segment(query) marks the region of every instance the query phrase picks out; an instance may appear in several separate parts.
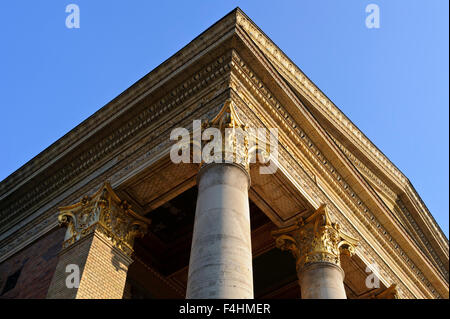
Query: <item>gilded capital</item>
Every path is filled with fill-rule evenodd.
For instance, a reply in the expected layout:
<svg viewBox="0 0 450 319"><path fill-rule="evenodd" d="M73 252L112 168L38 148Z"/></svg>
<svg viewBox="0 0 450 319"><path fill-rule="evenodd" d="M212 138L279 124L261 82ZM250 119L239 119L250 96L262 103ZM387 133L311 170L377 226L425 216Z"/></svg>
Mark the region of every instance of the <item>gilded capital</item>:
<svg viewBox="0 0 450 319"><path fill-rule="evenodd" d="M212 120L203 123L203 128L206 130L210 128L218 129L221 136L214 136L215 141L221 145L213 144L210 145L214 147L220 147L220 150L212 148L207 162L226 162L240 164L247 170L249 169L249 144L248 140L247 127L240 119L236 111L233 103L231 99L227 99L218 113ZM216 140L219 138L220 141Z"/></svg>
<svg viewBox="0 0 450 319"><path fill-rule="evenodd" d="M340 229L339 224L332 222L325 204L323 204L308 218L299 220L296 224L273 231L272 234L276 241L276 246L281 249L291 251L296 260L296 266L298 271L308 264L320 262L328 262L340 266L340 254L343 253L350 255L354 253L357 244L357 240L343 233Z"/></svg>
<svg viewBox="0 0 450 319"><path fill-rule="evenodd" d="M251 128L240 119L232 100L228 99L224 103L222 107L215 117L210 121L204 122L202 126L204 130L203 134L211 138L205 146L203 150L203 164L214 162L218 163L222 162L233 163L241 165L248 171L251 163L256 163L258 157L260 164L267 164L272 156L277 157L278 143L278 131L275 129L268 130L264 128ZM266 172L262 174L273 173L276 169L272 172ZM209 131L207 129L214 129Z"/></svg>
<svg viewBox="0 0 450 319"><path fill-rule="evenodd" d="M131 210L130 206L126 201L122 201L114 192L109 183L105 183L96 193L91 196L84 196L81 201L73 205L59 208L60 212L58 219L60 224L67 227L66 235L63 244L63 248L69 247L84 237L96 231L102 234L108 238L114 246L118 248L127 255L131 256L133 249L133 245L135 237L143 237L147 230L150 220L139 215Z"/></svg>

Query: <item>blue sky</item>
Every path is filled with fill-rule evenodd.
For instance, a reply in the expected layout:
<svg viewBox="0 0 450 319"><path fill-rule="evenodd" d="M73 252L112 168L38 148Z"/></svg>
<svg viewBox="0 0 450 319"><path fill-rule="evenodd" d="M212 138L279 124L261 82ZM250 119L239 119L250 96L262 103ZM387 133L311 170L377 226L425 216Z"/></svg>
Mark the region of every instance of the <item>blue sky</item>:
<svg viewBox="0 0 450 319"><path fill-rule="evenodd" d="M404 173L409 178L448 237L449 225L449 13L448 0L370 1L359 0L245 1L165 1L157 4L152 1L89 1L85 0L29 1L0 1L0 120L0 150L0 180L5 178L177 51L236 6L240 7ZM72 2L80 7L80 29L68 29L65 25L66 16L65 7ZM380 29L369 29L365 27L366 5L376 3L380 9Z"/></svg>

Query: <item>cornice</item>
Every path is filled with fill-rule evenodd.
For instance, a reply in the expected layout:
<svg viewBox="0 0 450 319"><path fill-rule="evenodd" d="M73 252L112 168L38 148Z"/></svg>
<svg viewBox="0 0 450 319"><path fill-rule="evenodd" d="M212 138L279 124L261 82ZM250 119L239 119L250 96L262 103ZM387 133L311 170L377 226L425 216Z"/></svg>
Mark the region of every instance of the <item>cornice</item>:
<svg viewBox="0 0 450 319"><path fill-rule="evenodd" d="M237 54L233 54L233 74L241 75L245 74L245 78L241 78L243 86L245 84L252 92L253 96L263 98L259 102L272 112L271 118L278 120L277 126L289 132L292 139L297 142L303 142L296 147L302 146L303 154L309 154L309 161L315 164L317 168L321 169L320 175L326 176L329 183L334 186L339 195L346 199L347 204L351 207L352 211L359 211L358 217L365 216L364 222L369 225L378 232L380 241L382 240L394 250L396 256L400 256L398 262L403 263L414 270L414 276L424 282L425 286L430 286L429 282L396 241L374 216L374 215L353 190L343 177L339 174L337 169L333 167L331 163L324 155L314 144L314 143L286 111L282 105L275 99L273 95L239 57ZM235 91L239 92L239 87L235 87ZM288 151L295 153L293 148Z"/></svg>
<svg viewBox="0 0 450 319"><path fill-rule="evenodd" d="M330 135L332 139L345 155L351 160L361 173L375 185L390 199L394 206L401 210L408 221L414 232L417 232L418 236L416 239L424 242L426 247L430 250L430 254L435 258L437 258L435 249L430 248L433 244L441 254L441 258L448 260L449 256L449 243L447 239L444 235L432 216L428 213L423 214L425 206L418 207L421 201L416 192L410 192L409 189L413 186L409 184L405 192L396 193L388 186L369 168L361 161L341 143L334 136ZM448 281L448 265L442 265L442 261L440 259L438 264L446 270L443 274ZM403 201L409 202L413 207L408 209ZM433 235L436 239L432 244L428 239L428 237L432 237ZM429 230L429 235L425 235L424 230ZM420 227L415 219L418 219L422 227ZM404 219L403 217L397 214L397 218ZM410 194L409 198L406 194ZM433 223L429 223L431 219ZM416 197L413 199L410 197Z"/></svg>
<svg viewBox="0 0 450 319"><path fill-rule="evenodd" d="M208 90L203 90L194 97L189 98L177 112L172 114L169 120L159 127L151 127L144 131L131 143L121 151L114 166L106 170L98 169L102 173L91 174L90 179L80 181L70 189L57 197L53 201L37 211L35 216L29 220L22 226L15 228L8 236L1 232L0 247L0 262L16 253L57 226L58 207L68 205L75 202L85 195L94 193L104 181L109 181L114 188L118 187L129 178L158 161L161 157L168 156L170 148L172 142L168 138L170 128L179 126L184 127L191 125L193 119L204 118L210 118L216 113L221 104L228 96L228 82L227 77L217 78L215 82L208 86Z"/></svg>
<svg viewBox="0 0 450 319"><path fill-rule="evenodd" d="M395 192L394 192L386 185L368 168L355 156L348 150L337 140L333 137L331 137L336 144L343 152L355 165L363 174L367 178L371 180L375 184L392 200L395 205L393 212L397 217L398 219L403 221L413 235L416 241L421 243L426 247L423 253L430 255L438 266L444 277L448 282L448 265L444 264L441 258L448 259L448 246L438 247L443 251L447 253L440 258L425 234L424 233L409 210ZM397 213L395 209L396 209L402 214ZM449 242L442 241L444 244Z"/></svg>
<svg viewBox="0 0 450 319"><path fill-rule="evenodd" d="M175 76L194 63L199 58L231 36L236 24L234 10L210 27L188 44L135 83L80 124L9 176L0 183L0 200L35 176L40 172L44 170L51 164L59 159L63 153L74 148L90 136L96 133L103 128L108 126L109 122L130 109L133 105L141 100L157 89L162 87Z"/></svg>
<svg viewBox="0 0 450 319"><path fill-rule="evenodd" d="M225 41L236 35L236 26L244 30L286 81L335 125L338 130L364 152L366 156L403 190L404 201L408 201L426 226L443 248L448 247L448 241L407 179L277 47L238 8L223 18L182 49L70 132L6 179L0 183L0 233L42 209L45 204L97 171L113 158L123 162L131 160L137 146L132 147L127 151L122 151L138 140L143 133L170 117L173 112L230 71L231 64L229 56L219 58L173 89L157 101L148 102L147 97L157 90L166 91L171 81ZM405 271L413 275L433 296L439 296L428 280L377 219L337 170L289 114L258 79L247 74L244 79L252 86L253 94L263 100L280 126L285 128L313 164L304 171L310 170L308 176L313 180L319 175L329 183L336 193L340 195L362 223L369 226L376 233L376 237L386 245L397 262L411 268ZM56 213L49 208L45 215L39 216L26 226L28 233L33 225L40 220L44 226L40 231L54 227L49 220ZM110 127L113 122L120 122L127 112L135 111L135 116L128 118L118 127ZM76 158L72 156L75 149L80 148L82 144L83 150ZM97 176L104 178L112 175L109 170ZM238 66L245 74L245 67L238 63L232 67ZM56 164L63 165L53 172L51 170ZM30 242L25 232L22 242ZM46 179L41 178L45 172L51 173ZM287 150L292 153L299 152L293 147ZM148 152L147 157L156 153ZM447 294L448 290L448 274L447 270ZM18 246L24 243L15 241ZM30 238L37 236L36 231Z"/></svg>
<svg viewBox="0 0 450 319"><path fill-rule="evenodd" d="M413 202L413 207L424 223L442 244L443 249L448 248L448 241L407 179L350 121L259 28L238 8L237 8L213 25L174 55L141 79L100 110L67 134L6 179L0 183L0 199L2 203L11 193L43 172L69 152L105 127L113 120L122 114L152 91L163 86L172 77L180 73L182 69L193 63L194 57L203 54L225 37L233 35L237 26L244 30L286 80L304 97L308 98L313 105L330 119L342 132L350 137L357 146L370 154L375 162L381 166L394 179L401 182L403 186L405 199ZM33 190L21 196L23 201L29 203L33 196ZM0 215L9 214L4 212L2 208ZM87 160L84 165L89 166ZM49 184L53 182L44 181Z"/></svg>
<svg viewBox="0 0 450 319"><path fill-rule="evenodd" d="M339 109L295 64L292 60L286 56L280 48L265 35L263 31L246 16L242 11L238 11L237 18L237 24L245 31L258 47L263 51L265 55L286 80L302 93L301 95L310 98L316 108L325 113L334 123L339 128L349 136L363 149L368 151L376 162L382 165L394 180L404 183L406 182L406 178L395 166L372 143Z"/></svg>
<svg viewBox="0 0 450 319"><path fill-rule="evenodd" d="M27 216L39 207L46 199L54 197L56 192L61 192L64 187L85 175L90 173L95 167L104 164L105 159L112 156L127 142L148 126L153 124L175 108L225 74L229 68L230 55L225 54L212 63L206 66L187 80L174 89L168 94L159 100L146 107L139 113L101 139L94 141L93 145L80 154L71 157L66 165L44 180L32 185L28 182L27 189L16 191L14 195L2 199L0 203L0 233Z"/></svg>
<svg viewBox="0 0 450 319"><path fill-rule="evenodd" d="M327 203L330 207L332 215L335 218L342 224L342 229L356 238L361 239L361 243L357 250L359 256L371 256L371 263L377 263L380 267L380 279L389 283L399 282L401 287L401 291L404 298L413 298L417 297L417 293L412 292L404 282L401 276L398 276L396 272L390 267L390 263L380 256L380 250L372 247L368 242L368 237L362 236L359 232L362 227L353 226L354 221L351 222L343 216L336 206L318 186L316 181L316 177L302 167L301 164L303 160L300 154L294 155L284 142L280 141L283 147L279 147L279 159L280 165L279 169L284 168L284 172L288 174L295 181L299 188L308 193L308 196L313 199L317 203ZM244 93L241 91L232 95L233 99L238 106L244 120L250 125L260 127L263 125L266 127L272 127L268 120L260 117L261 114L256 115L257 110L255 110L252 102L245 97ZM377 236L376 242L380 241Z"/></svg>
<svg viewBox="0 0 450 319"><path fill-rule="evenodd" d="M313 106L313 108L319 112L333 124L336 129L360 150L362 151L372 164L377 166L388 177L390 182L394 181L399 187L405 193L409 200L413 201L418 208L417 214L421 215L427 225L438 240L445 242L448 251L448 240L434 219L426 206L416 192L407 178L340 110L283 52L277 45L273 42L241 10L237 10L237 15L236 19L237 23L263 52L273 65L295 90Z"/></svg>

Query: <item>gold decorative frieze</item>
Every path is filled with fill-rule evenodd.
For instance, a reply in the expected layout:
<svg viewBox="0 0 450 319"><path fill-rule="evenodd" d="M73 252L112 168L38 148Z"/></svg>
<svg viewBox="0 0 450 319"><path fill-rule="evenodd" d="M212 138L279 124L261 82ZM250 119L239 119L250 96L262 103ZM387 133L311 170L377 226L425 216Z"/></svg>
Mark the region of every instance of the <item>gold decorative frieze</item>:
<svg viewBox="0 0 450 319"><path fill-rule="evenodd" d="M323 204L309 217L305 219L301 219L293 225L273 231L272 234L276 241L276 246L281 249L291 251L296 260L297 271L299 271L305 266L312 263L323 262L328 262L340 266L340 254L343 253L350 255L354 253L357 244L357 240L343 233L340 229L339 224L332 222L325 204Z"/></svg>
<svg viewBox="0 0 450 319"><path fill-rule="evenodd" d="M61 163L61 168L54 174L34 185L32 189L25 192L21 192L14 196L8 197L0 202L0 229L11 223L33 207L38 207L41 200L49 196L55 196L67 183L71 183L82 175L86 169L96 166L106 157L110 156L111 152L127 144L129 140L142 132L163 116L169 113L210 86L217 84L221 76L225 75L229 70L230 53L225 53L213 62L205 66L200 70L160 99L153 102L149 105L143 104L138 106L141 110L139 114L126 121L117 129L108 131L108 135L95 140L89 148L78 155L72 157L68 163ZM160 135L162 130L156 130ZM124 109L123 104L119 108Z"/></svg>
<svg viewBox="0 0 450 319"><path fill-rule="evenodd" d="M255 76L253 72L238 55L234 53L232 66L236 69L234 73L243 77L235 78L236 83L232 83L242 100L239 105L239 98L234 98L242 112L241 117L247 124L256 123L268 126L270 122L259 114L255 116L252 104L260 103L266 105L270 115L270 119L280 119L279 126L286 128L282 131L295 132L291 136L298 142L297 146L301 149L301 153L306 155L309 163L315 165L336 191L357 214L355 215L361 222L377 232L378 238L383 238L386 245L392 251L391 256L398 262L405 262L412 278L421 282L432 295L439 299L440 295L414 262L385 228L348 184L338 171L317 147L309 137L289 115L283 106L274 98L274 94L268 90L262 91L263 83ZM315 181L315 177L303 168L298 170L299 157L292 157L288 149L280 148L279 160L291 167L293 173L303 185L307 189L316 194L320 194L320 190L316 189L314 184L309 183L309 178ZM250 84L248 88L254 97L264 98L264 100L250 101L245 94L244 83ZM397 280L398 276L386 264L383 268L385 272L384 277L388 274ZM405 293L407 288L400 282L399 293ZM309 175L299 177L304 169ZM280 142L283 146L283 137L281 133ZM327 198L322 198L322 202L328 202ZM385 262L379 259L378 263L381 265ZM368 249L367 241L362 244Z"/></svg>
<svg viewBox="0 0 450 319"><path fill-rule="evenodd" d="M372 159L385 169L395 180L400 181L404 186L407 182L407 179L383 153L368 139L359 130L339 109L332 101L328 99L314 83L310 81L306 75L262 32L249 18L239 12L236 17L237 24L245 31L274 66L288 81L293 87L303 93L303 95L311 101L315 107L328 117L338 128L347 133L360 148L366 150L370 154Z"/></svg>
<svg viewBox="0 0 450 319"><path fill-rule="evenodd" d="M122 201L114 192L107 181L93 196L84 196L81 201L73 205L60 208L60 213L58 217L59 223L67 227L66 235L63 244L63 249L70 246L86 236L96 231L107 237L114 246L118 248L127 255L131 256L135 237L142 237L146 232L150 221L132 211L129 204L125 201Z"/></svg>
<svg viewBox="0 0 450 319"><path fill-rule="evenodd" d="M415 209L415 214L421 218L424 222L421 228L428 229L432 235L435 247L440 250L439 246L443 247L442 252L447 255L448 261L448 240L442 232L426 206L409 181L399 169L368 139L361 132L320 90L303 73L270 39L266 37L250 19L240 12L237 16L237 23L270 61L276 69L290 85L313 105L322 114L332 122L332 126L345 133L344 135L350 137L351 143L357 148L369 155L371 162L387 174L391 181L397 182L403 190L404 195ZM423 274L416 273L416 277L423 281L433 295L437 296L434 289L427 278L422 279ZM408 263L408 267L413 267L414 272L419 272L416 266L411 265L410 259L405 252L399 252L402 259ZM446 270L444 262L444 267L440 266L440 270L445 276L447 295L448 297L448 262ZM393 246L395 250L399 247L394 241L389 241L388 244ZM386 230L381 230L382 234L388 233ZM439 263L442 262L442 256Z"/></svg>

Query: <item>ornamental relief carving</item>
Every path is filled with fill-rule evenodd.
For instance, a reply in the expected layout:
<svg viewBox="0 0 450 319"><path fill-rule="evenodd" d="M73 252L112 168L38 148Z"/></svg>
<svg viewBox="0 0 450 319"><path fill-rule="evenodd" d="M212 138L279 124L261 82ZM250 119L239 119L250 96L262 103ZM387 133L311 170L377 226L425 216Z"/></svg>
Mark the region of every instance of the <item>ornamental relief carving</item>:
<svg viewBox="0 0 450 319"><path fill-rule="evenodd" d="M296 259L296 265L297 271L300 271L306 266L312 263L323 262L331 263L340 266L340 254L344 253L350 256L354 254L357 243L357 239L343 233L338 223L332 222L328 212L326 204L322 204L309 218L299 220L293 225L272 231L272 235L275 239L277 248L290 251Z"/></svg>
<svg viewBox="0 0 450 319"><path fill-rule="evenodd" d="M448 272L445 268L442 262L431 245L411 214L406 208L395 192L394 192L386 185L368 168L362 163L338 141L334 137L330 137L343 152L355 165L361 172L364 176L380 187L390 198L398 206L392 211L400 221L401 219L405 225L409 227L411 232L415 233L415 239L423 244L426 248L420 247L421 250L427 255L431 255L445 277L448 281ZM397 207L402 212L402 213L397 212Z"/></svg>
<svg viewBox="0 0 450 319"><path fill-rule="evenodd" d="M60 213L58 217L59 224L67 227L65 238L63 244L63 248L67 248L88 235L96 231L100 232L108 238L113 245L129 256L131 256L133 251L133 245L135 237L143 237L147 231L150 220L135 213L126 202L119 199L112 189L109 183L105 183L92 197L84 196L81 201L73 205L60 208Z"/></svg>
<svg viewBox="0 0 450 319"><path fill-rule="evenodd" d="M171 141L163 133L166 129L160 127L159 129L150 131L146 135L140 136L138 140L117 156L118 160L111 169L99 175L72 193L61 202L66 203L73 202L87 193L94 193L101 185L103 180L108 180L113 184L117 183L142 165L150 165L161 153L168 152ZM167 127L171 127L180 123L185 126L189 126L194 118L204 118L206 119L213 118L221 108L220 102L225 100L228 94L224 94L228 88L228 82L224 79L209 87L207 91L203 91L188 104L183 107L183 111L166 122ZM57 226L58 206L54 205L46 210L34 220L18 230L0 243L0 261L5 259L51 229Z"/></svg>
<svg viewBox="0 0 450 319"><path fill-rule="evenodd" d="M247 127L240 119L237 113L236 113L234 105L231 99L227 99L219 111L212 120L207 120L201 124L203 129L214 128L219 129L222 140L221 150L212 155L208 158L210 161L219 162L223 161L235 163L241 165L249 172L249 158L248 139L245 134ZM202 156L202 164L204 164L204 156Z"/></svg>
<svg viewBox="0 0 450 319"><path fill-rule="evenodd" d="M127 154L119 155L127 162L126 166L114 167L114 170L107 175L112 176L109 174L113 174L115 180L117 180L141 164L148 160L157 153L165 148L166 144L165 142L158 143L155 144L147 145L147 150L138 150L138 143L131 148L126 150ZM304 180L305 176L304 174L301 178L299 176L298 180L306 187L313 189L311 192L313 194L318 191L313 187L317 187L315 185L311 185L309 180L307 181ZM144 127L146 125L152 120L145 117L151 115L147 112L146 116L139 117L140 122L138 128ZM295 171L304 169L300 167L294 163L290 163L293 165L286 166L293 170L292 174L301 174ZM308 142L303 142L304 138L304 133L300 131L301 133L297 135L300 136L298 142L306 143ZM293 125L292 120L293 119L287 118L285 126L289 125ZM161 106L161 111L158 111L155 113L160 114L157 112L162 112L163 108L167 112L167 106ZM283 110L280 105L275 105L274 108L281 109L279 112L282 112ZM363 215L365 214L368 215L364 218L370 218L370 214L367 211L361 214ZM358 205L357 201L357 197L355 206L358 210L363 208ZM383 230L375 226L374 229L379 232L382 233ZM322 159L318 160L316 160L317 164L324 165L321 163ZM229 70L229 63L224 68L224 70ZM393 272L385 267L386 272L392 273ZM221 90L225 87L227 87L227 84L222 83L223 86ZM187 87L185 91L189 91L191 88ZM284 115L279 115L279 118L282 119ZM246 123L247 117L242 118ZM391 276L386 273L386 277L390 278ZM400 290L408 289L404 287L401 287ZM284 161L283 165L285 165L286 159L281 159ZM335 185L340 187L342 186L338 183ZM190 98L194 98L198 92ZM155 134L151 134L155 137L157 136L156 132ZM139 157L135 154L139 151ZM296 131L294 126L292 132ZM189 114L187 110L185 114L183 115ZM373 226L376 221L372 221ZM346 227L343 223L342 227ZM367 247L368 250L371 251L371 249ZM406 295L410 292L405 292ZM178 93L182 94L180 90ZM390 244L391 240L387 242ZM208 83L209 86L212 83ZM265 90L264 86L262 90ZM319 195L313 195L319 197ZM326 202L323 199L322 202ZM135 136L134 132L132 135ZM351 231L355 232L354 230ZM352 202L355 203L355 201ZM394 243L391 244L394 245Z"/></svg>
<svg viewBox="0 0 450 319"><path fill-rule="evenodd" d="M227 98L215 116L210 120L206 119L202 124L203 133L207 133L207 129L214 128L221 136L221 145L217 144L220 149L211 149L211 154L208 154L208 149L201 149L201 141L190 138L189 143L193 144L193 151L201 152L204 154L199 154L202 158L201 165L213 162L221 162L234 163L240 165L250 174L250 164L256 163L257 158L260 159L260 163L264 164L268 163L271 155L275 153L274 149L276 140L272 135L267 142L267 132L265 129L259 130L251 128L240 119L235 106L231 98ZM211 139L203 146L206 148Z"/></svg>
<svg viewBox="0 0 450 319"><path fill-rule="evenodd" d="M280 71L306 95L310 97L315 103L319 109L326 113L333 122L345 132L348 132L349 134L360 147L367 150L372 154L375 161L385 167L392 177L400 181L404 184L407 180L384 155L367 139L363 135L331 101L318 89L288 57L284 55L274 43L259 31L257 27L243 15L238 13L237 16L237 22L240 27L252 37L250 38L259 44L259 48L263 51L268 59L278 67L276 68Z"/></svg>
<svg viewBox="0 0 450 319"><path fill-rule="evenodd" d="M310 162L314 163L315 165L329 181L337 192L351 209L361 213L356 215L365 225L369 225L374 230L379 232L380 236L386 240L387 245L391 246L393 250L398 252L392 256L399 262L406 263L411 267L407 270L414 272L414 278L420 279L433 295L438 297L439 295L418 268L412 262L400 247L363 203L331 164L308 137L286 112L283 107L264 86L262 82L247 67L237 54L233 54L233 68L239 68L234 73L246 78L234 78L235 82L231 86L240 91L239 95L236 94L235 101L239 104L239 111L242 111L241 118L247 123L253 122L257 123L262 121L264 125L268 126L268 123L260 117L254 119L254 114L250 114L250 108L254 113L254 108L251 102L246 98L244 93L247 89L251 91L252 98L257 97L261 100L253 102L265 104L270 112L274 114L271 118L278 118L280 121L279 125L286 128L286 131L292 133L292 137L296 142L297 147L303 150L302 154L307 154ZM248 116L253 117L251 121ZM280 153L284 152L282 147ZM308 177L314 179L313 175ZM327 199L321 202L327 202Z"/></svg>
<svg viewBox="0 0 450 319"><path fill-rule="evenodd" d="M314 198L318 202L327 203L330 215L339 222L343 231L355 238L360 236L354 227L334 206L330 200L317 186L314 181L299 164L298 159L292 158L293 154L289 154L281 147L279 147L279 161L281 166L285 167L299 183L300 187L308 193L310 197ZM359 255L370 256L370 263L377 263L380 269L380 276L389 283L399 282L399 293L402 298L415 298L408 288L377 253L363 238L358 244ZM239 98L235 96L235 100L239 106L238 110L241 116L246 123L257 126L262 124L266 125L266 123L259 123L261 119L255 117L247 106L239 102Z"/></svg>
<svg viewBox="0 0 450 319"><path fill-rule="evenodd" d="M43 198L51 195L55 191L59 190L67 183L72 181L75 176L79 176L98 163L119 147L153 123L162 116L165 115L178 106L186 102L190 98L196 95L202 90L216 82L222 76L229 72L230 52L228 52L209 65L205 67L179 86L166 96L153 104L147 107L138 115L134 117L119 128L103 139L99 141L90 149L76 157L76 160L68 164L43 182L36 185L34 189L17 198L9 198L2 201L2 206L0 209L0 228L5 227L7 223L20 217L24 213L35 205Z"/></svg>
<svg viewBox="0 0 450 319"><path fill-rule="evenodd" d="M404 175L393 165L391 161L387 158L375 147L371 141L367 139L335 105L318 89L288 57L283 54L273 42L260 32L257 27L242 14L238 12L237 17L237 23L244 31L250 35L252 40L259 44L259 48L263 51L268 59L278 67L277 69L293 83L304 95L309 97L323 113L339 127L351 137L355 144L368 152L376 163L385 169L388 174L403 185L406 193L412 200L420 206L419 214L426 220L430 228L434 231L434 235L442 241L448 251L448 240L440 230L436 222L430 217L431 215L422 200L413 189ZM445 275L448 281L448 271L442 266L441 270Z"/></svg>

